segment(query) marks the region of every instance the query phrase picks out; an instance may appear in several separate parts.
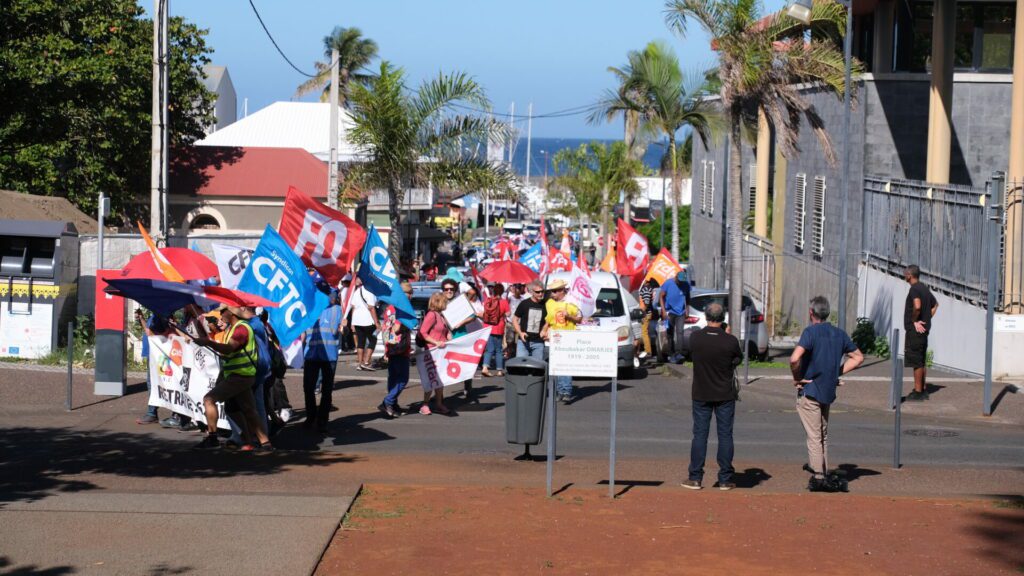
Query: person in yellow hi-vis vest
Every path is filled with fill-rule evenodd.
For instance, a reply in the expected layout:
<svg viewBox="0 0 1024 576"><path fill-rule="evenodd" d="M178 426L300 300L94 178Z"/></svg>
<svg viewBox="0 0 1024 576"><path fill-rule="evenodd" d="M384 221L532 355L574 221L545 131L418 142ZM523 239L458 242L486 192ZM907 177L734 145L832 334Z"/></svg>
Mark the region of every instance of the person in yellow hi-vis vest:
<svg viewBox="0 0 1024 576"><path fill-rule="evenodd" d="M550 297L545 304L547 325L544 329L544 337L546 341L549 337L551 330L575 330L577 323L582 322L583 318L577 305L565 301L567 286L566 280L556 279L551 282L548 287ZM556 398L564 403L569 404L576 400L573 390L572 376L555 376Z"/></svg>
<svg viewBox="0 0 1024 576"><path fill-rule="evenodd" d="M204 406L207 423L207 435L195 448L208 449L221 447L217 436L218 402L233 402L243 419L246 443L241 447L241 451L250 451L260 454L272 452L273 448L260 423L253 396L253 387L255 383L257 356L256 340L252 329L242 317L240 308L223 305L219 310L221 322L227 327L220 341L204 337L194 338L195 343L213 350L221 355L221 372L215 385L204 397Z"/></svg>

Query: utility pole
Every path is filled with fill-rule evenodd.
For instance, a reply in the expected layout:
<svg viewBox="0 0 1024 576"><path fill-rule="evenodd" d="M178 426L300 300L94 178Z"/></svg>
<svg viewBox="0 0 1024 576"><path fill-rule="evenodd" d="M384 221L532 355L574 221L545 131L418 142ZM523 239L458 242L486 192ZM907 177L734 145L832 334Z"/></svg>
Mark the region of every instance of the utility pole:
<svg viewBox="0 0 1024 576"><path fill-rule="evenodd" d="M163 0L163 9L161 17L161 25L162 31L161 38L162 48L161 52L162 84L161 122L162 128L161 136L162 140L161 148L162 152L161 164L162 200L162 223L161 232L166 244L170 229L168 207L169 185L169 98L169 0Z"/></svg>
<svg viewBox="0 0 1024 576"><path fill-rule="evenodd" d="M528 104L527 144L525 176L525 186L528 188L529 184L531 161L532 118L532 102Z"/></svg>
<svg viewBox="0 0 1024 576"><path fill-rule="evenodd" d="M151 92L152 99L151 120L151 184L149 229L155 233L162 230L163 170L164 141L163 134L164 129L163 100L164 68L163 22L168 0L154 0L153 25L152 85Z"/></svg>
<svg viewBox="0 0 1024 576"><path fill-rule="evenodd" d="M330 54L332 59L331 68L330 91L330 137L329 172L327 196L328 206L334 209L338 209L338 150L339 128L339 52L335 47Z"/></svg>

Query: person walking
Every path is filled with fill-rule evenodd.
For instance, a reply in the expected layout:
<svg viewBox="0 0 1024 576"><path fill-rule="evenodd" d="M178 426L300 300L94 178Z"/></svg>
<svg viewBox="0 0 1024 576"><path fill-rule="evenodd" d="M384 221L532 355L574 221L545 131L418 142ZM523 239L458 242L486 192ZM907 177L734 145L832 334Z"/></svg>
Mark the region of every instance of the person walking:
<svg viewBox="0 0 1024 576"><path fill-rule="evenodd" d="M217 434L218 410L217 403L234 400L245 424L245 434L246 444L242 446L241 451L250 451L260 454L272 452L273 448L267 435L259 424L252 391L255 383L257 346L251 327L242 319L240 310L235 307L223 306L219 309L221 321L227 326L224 342L214 341L204 336L194 340L198 345L210 348L222 356L221 371L216 384L203 398L208 435L195 447L202 449L220 448L220 443Z"/></svg>
<svg viewBox="0 0 1024 576"><path fill-rule="evenodd" d="M546 305L543 286L539 280L533 280L527 286L529 298L521 302L514 311L512 326L516 335L516 357L528 356L538 360L544 361L544 334L546 326Z"/></svg>
<svg viewBox="0 0 1024 576"><path fill-rule="evenodd" d="M352 353L355 349L355 340L350 321L351 313L351 305L348 310L344 310L349 294L352 289L352 273L346 273L342 278L339 290L339 302L343 308L343 314L346 314L347 318L343 319L344 326L341 339L340 349L342 353Z"/></svg>
<svg viewBox="0 0 1024 576"><path fill-rule="evenodd" d="M845 491L845 482L828 471L828 429L830 406L836 399L837 386L841 384L840 377L860 366L863 361L863 355L853 342L848 334L829 323L830 308L828 300L820 295L810 301L810 325L802 333L799 341L790 358L790 366L797 392L797 412L807 435L808 466L813 474L807 488L812 491Z"/></svg>
<svg viewBox="0 0 1024 576"><path fill-rule="evenodd" d="M722 304L710 303L705 310L706 328L691 334L690 351L693 364L692 405L693 431L687 480L682 483L683 488L701 490L712 414L716 421L718 447L717 451L718 475L717 487L721 490L730 490L736 487L731 478L734 472L732 462L734 453L733 436L733 426L738 393L735 383L735 370L742 360L742 352L738 339L723 329L725 313Z"/></svg>
<svg viewBox="0 0 1024 576"><path fill-rule="evenodd" d="M150 354L149 337L167 335L171 329L165 318L154 313L146 320L141 309L137 308L135 314L136 321L143 330L142 345L142 357L146 359L146 374L147 394L152 390L150 363ZM136 423L142 425L160 422L157 405L147 405L147 410L144 415L136 419ZM174 412L170 418L174 418Z"/></svg>
<svg viewBox="0 0 1024 576"><path fill-rule="evenodd" d="M546 301L546 316L545 339L549 339L551 330L575 330L577 323L581 322L583 318L578 307L574 304L570 303L565 300L567 292L567 284L565 280L557 279L551 282L549 289L552 297ZM557 399L566 404L570 404L576 400L573 390L572 376L555 376L555 383Z"/></svg>
<svg viewBox="0 0 1024 576"><path fill-rule="evenodd" d="M332 289L329 306L324 309L316 323L304 333L303 389L305 400L305 416L304 427L315 428L322 433L326 432L331 407L340 339L342 312L337 300L338 293ZM320 403L318 408L315 393L318 378L321 383Z"/></svg>
<svg viewBox="0 0 1024 576"><path fill-rule="evenodd" d="M928 337L931 331L932 323L937 311L938 303L928 286L920 281L920 268L916 265L910 265L904 269L904 278L910 285L905 305L904 318L905 341L904 358L905 366L913 368L914 380L914 390L905 398L909 401L921 401L929 399L926 385L927 353Z"/></svg>
<svg viewBox="0 0 1024 576"><path fill-rule="evenodd" d="M445 321L443 314L450 298L443 292L437 292L430 297L428 304L428 309L418 330L418 340L421 346L430 349L442 347L452 338L452 333ZM423 403L418 413L429 416L432 412L430 405L432 396L434 401L433 411L443 414L450 413L443 401L443 386L433 390L425 390Z"/></svg>
<svg viewBox="0 0 1024 576"><path fill-rule="evenodd" d="M499 376L504 376L504 354L503 345L509 307L509 303L503 296L504 290L501 283L492 283L489 287L490 295L484 303L484 309L481 318L485 326L491 328L482 362L482 373L484 377ZM492 366L497 370L493 373L489 371Z"/></svg>
<svg viewBox="0 0 1024 576"><path fill-rule="evenodd" d="M669 363L680 364L683 360L682 348L683 342L683 332L685 328L686 308L690 293L690 285L685 271L679 271L673 281L666 281L661 290L659 299L662 319L669 322L670 349L673 353L668 359Z"/></svg>
<svg viewBox="0 0 1024 576"><path fill-rule="evenodd" d="M377 299L374 294L364 287L361 280L357 275L353 282L353 293L350 300L352 311L351 325L355 334L356 344L357 370L371 371L376 369L372 367L372 357L377 341L375 334L380 328L380 322L376 310Z"/></svg>
<svg viewBox="0 0 1024 576"><path fill-rule="evenodd" d="M643 313L641 328L641 338L643 346L643 350L639 356L641 360L652 354L653 352L649 331L650 323L654 313L654 291L658 286L657 280L652 277L642 284L639 292L640 302L640 306Z"/></svg>
<svg viewBox="0 0 1024 576"><path fill-rule="evenodd" d="M377 408L389 418L398 418L403 412L398 402L400 395L408 383L410 371L410 358L412 351L411 330L397 318L397 312L393 306L389 306L388 311L389 318L385 322L383 332L385 336L385 354L388 359L387 395ZM406 296L411 300L413 292L410 282L402 281L401 287Z"/></svg>

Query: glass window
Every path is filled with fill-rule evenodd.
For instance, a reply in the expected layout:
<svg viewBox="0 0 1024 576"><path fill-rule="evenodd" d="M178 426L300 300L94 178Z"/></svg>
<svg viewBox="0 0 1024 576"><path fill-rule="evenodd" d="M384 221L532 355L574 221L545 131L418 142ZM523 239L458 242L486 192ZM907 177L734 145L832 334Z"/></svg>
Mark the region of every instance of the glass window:
<svg viewBox="0 0 1024 576"><path fill-rule="evenodd" d="M954 56L954 66L957 70L976 71L1000 71L1012 69L1013 37L1015 18L1015 4L1002 2L965 2L957 4L956 13ZM930 71L932 43L932 33L934 1L912 2L907 8L900 7L897 17L894 47L898 71L921 72Z"/></svg>
<svg viewBox="0 0 1024 576"><path fill-rule="evenodd" d="M1013 41L1015 13L1015 6L1011 4L979 5L982 12L981 20L982 24L980 69L1012 69L1013 63Z"/></svg>
<svg viewBox="0 0 1024 576"><path fill-rule="evenodd" d="M598 318L605 318L620 317L625 315L624 305L619 290L614 288L602 288L598 294L596 305L596 310L593 317Z"/></svg>

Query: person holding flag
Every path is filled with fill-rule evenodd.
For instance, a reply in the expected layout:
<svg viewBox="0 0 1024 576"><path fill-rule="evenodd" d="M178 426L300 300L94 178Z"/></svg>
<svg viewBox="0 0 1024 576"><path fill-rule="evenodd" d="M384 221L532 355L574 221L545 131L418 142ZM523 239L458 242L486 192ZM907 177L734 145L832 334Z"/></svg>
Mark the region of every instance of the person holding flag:
<svg viewBox="0 0 1024 576"><path fill-rule="evenodd" d="M315 428L321 433L326 433L331 408L338 355L342 313L338 300L338 291L331 288L329 305L321 314L313 326L306 330L304 337L303 387L305 403L305 416L304 427L308 429ZM321 394L319 407L317 405L315 391L318 379L321 383Z"/></svg>
<svg viewBox="0 0 1024 576"><path fill-rule="evenodd" d="M560 279L554 279L548 287L551 295L545 306L547 314L545 319L547 324L544 329L544 340L550 339L550 330L575 330L578 323L582 322L583 318L578 306L566 301L567 289L567 281ZM576 398L573 392L572 376L556 376L555 381L557 399L566 404L572 403Z"/></svg>
<svg viewBox="0 0 1024 576"><path fill-rule="evenodd" d="M409 382L410 364L410 357L412 353L411 334L411 329L397 319L397 309L391 304L385 313L385 319L382 330L382 335L385 341L385 354L388 359L387 395L377 408L389 418L397 418L402 414L402 410L398 403L399 396ZM413 291L410 282L402 281L401 288L406 297L411 299Z"/></svg>

